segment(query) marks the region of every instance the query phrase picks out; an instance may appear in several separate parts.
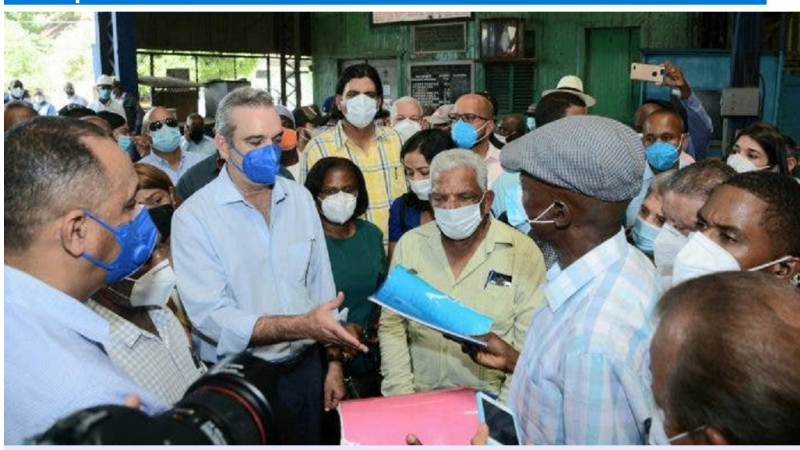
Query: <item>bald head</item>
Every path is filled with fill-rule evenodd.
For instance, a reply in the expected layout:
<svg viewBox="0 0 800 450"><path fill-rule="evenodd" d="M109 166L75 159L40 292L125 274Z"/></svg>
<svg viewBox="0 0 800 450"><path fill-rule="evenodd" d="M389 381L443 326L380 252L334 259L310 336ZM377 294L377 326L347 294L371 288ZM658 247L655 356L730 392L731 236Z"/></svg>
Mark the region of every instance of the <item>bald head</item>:
<svg viewBox="0 0 800 450"><path fill-rule="evenodd" d="M147 112L144 117L143 121L142 130L144 134L149 134L149 126L151 122L159 121L163 121L167 118L175 119L175 117L167 108L160 106L156 106Z"/></svg>
<svg viewBox="0 0 800 450"><path fill-rule="evenodd" d="M452 113L463 114L474 114L488 119L492 119L494 113L492 103L486 96L478 94L471 93L460 96L454 106Z"/></svg>
<svg viewBox="0 0 800 450"><path fill-rule="evenodd" d="M758 272L725 272L702 277L681 284L666 293L658 305L661 320L651 346L654 397L666 414L665 430L669 436L707 426L694 443L781 444L800 442L800 429L797 425L797 413L800 409L800 307L800 293L797 289L773 276Z"/></svg>

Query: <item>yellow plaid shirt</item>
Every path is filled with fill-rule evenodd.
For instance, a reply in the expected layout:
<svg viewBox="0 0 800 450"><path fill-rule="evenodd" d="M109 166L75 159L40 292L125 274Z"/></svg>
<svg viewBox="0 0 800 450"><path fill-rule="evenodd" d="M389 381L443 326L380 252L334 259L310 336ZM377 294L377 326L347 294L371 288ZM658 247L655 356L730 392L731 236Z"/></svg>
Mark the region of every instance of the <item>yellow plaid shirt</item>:
<svg viewBox="0 0 800 450"><path fill-rule="evenodd" d="M404 169L399 158L403 141L399 134L389 127L376 126L374 139L366 152L359 148L344 132L341 120L335 127L324 132L309 142L301 158L300 165L300 183L304 184L310 168L319 160L326 157L341 157L353 161L360 169L364 176L369 197L369 205L364 218L376 225L383 233L384 246L388 244L388 227L390 206L393 200L407 191Z"/></svg>

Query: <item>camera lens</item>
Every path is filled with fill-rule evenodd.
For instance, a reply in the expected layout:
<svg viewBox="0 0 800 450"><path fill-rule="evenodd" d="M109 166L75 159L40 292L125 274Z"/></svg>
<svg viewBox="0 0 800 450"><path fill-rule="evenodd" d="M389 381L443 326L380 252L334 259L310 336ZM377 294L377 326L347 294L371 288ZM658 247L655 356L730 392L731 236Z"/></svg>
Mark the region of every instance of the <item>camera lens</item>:
<svg viewBox="0 0 800 450"><path fill-rule="evenodd" d="M157 417L149 417L139 410L116 405L105 405L84 409L62 419L43 434L32 439L31 443L46 444L91 445L196 444L251 445L278 444L284 439L281 428L287 422L283 418L279 427L276 418L286 416L286 410L273 398L277 390L278 369L270 363L246 353L241 353L222 360L189 388L184 396L172 409Z"/></svg>

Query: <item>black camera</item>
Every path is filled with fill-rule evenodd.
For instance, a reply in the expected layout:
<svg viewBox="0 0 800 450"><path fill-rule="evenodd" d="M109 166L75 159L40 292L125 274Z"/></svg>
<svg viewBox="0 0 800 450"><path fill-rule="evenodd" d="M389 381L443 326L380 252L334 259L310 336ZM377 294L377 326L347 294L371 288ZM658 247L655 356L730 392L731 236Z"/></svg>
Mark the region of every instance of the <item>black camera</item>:
<svg viewBox="0 0 800 450"><path fill-rule="evenodd" d="M183 398L168 411L158 416L151 417L138 410L118 405L103 405L82 410L58 421L54 426L32 441L37 444L87 445L147 445L170 444L260 445L281 443L280 428L277 417L283 415L280 406L275 398L278 369L268 362L247 353L241 353L224 359L189 387Z"/></svg>

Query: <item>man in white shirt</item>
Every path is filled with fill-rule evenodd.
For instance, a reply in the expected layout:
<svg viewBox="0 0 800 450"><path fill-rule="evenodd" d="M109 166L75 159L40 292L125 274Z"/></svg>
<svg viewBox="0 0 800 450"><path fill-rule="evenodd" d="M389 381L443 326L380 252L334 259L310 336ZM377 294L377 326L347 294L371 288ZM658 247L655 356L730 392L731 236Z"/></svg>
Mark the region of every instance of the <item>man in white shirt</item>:
<svg viewBox="0 0 800 450"><path fill-rule="evenodd" d="M112 99L111 88L114 81L114 77L107 75L101 75L97 80L96 86L98 93L98 98L91 102L88 107L96 112L109 111L118 114L123 117L126 117L124 109L121 104Z"/></svg>
<svg viewBox="0 0 800 450"><path fill-rule="evenodd" d="M78 104L84 106L88 106L88 101L84 98L76 94L74 88L73 83L67 82L64 86L64 92L67 98L67 104Z"/></svg>

